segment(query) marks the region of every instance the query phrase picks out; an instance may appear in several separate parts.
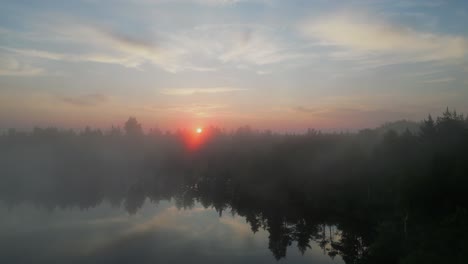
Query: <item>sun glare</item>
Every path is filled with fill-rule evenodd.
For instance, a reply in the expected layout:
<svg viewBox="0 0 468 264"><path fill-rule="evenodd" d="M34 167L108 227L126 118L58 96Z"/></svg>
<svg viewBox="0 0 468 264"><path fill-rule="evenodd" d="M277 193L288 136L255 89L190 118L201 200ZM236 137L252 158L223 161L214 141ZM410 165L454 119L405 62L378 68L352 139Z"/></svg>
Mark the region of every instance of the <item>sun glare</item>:
<svg viewBox="0 0 468 264"><path fill-rule="evenodd" d="M203 131L203 129L201 128L197 128L196 131L197 134L201 134Z"/></svg>

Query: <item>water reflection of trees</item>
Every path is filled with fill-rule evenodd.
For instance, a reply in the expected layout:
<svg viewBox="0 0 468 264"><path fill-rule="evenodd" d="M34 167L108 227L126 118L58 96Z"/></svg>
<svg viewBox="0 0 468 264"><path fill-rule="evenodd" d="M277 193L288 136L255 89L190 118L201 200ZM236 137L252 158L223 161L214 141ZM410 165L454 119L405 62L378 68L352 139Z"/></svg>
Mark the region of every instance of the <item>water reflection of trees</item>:
<svg viewBox="0 0 468 264"><path fill-rule="evenodd" d="M279 135L268 132L256 132L246 126L232 133L227 133L216 128L205 129L206 140L196 149L187 150L186 138L191 136L189 132L163 133L156 130L145 136L135 119L130 119L123 132L116 127L107 132L88 128L79 133L54 129L36 129L30 133L23 133L12 130L0 137L0 199L11 206L26 201L49 209L73 207L84 209L94 207L106 200L125 209L132 214L138 211L146 199L154 201L173 199L179 208L191 208L197 201L206 207L213 207L221 214L227 210L244 217L254 233L263 228L269 233L269 248L277 260L286 257L288 245L296 244L302 254L313 245L319 245L325 253L332 257L340 255L346 263L424 263L428 261L462 263L468 251L467 202L464 190L467 186L468 144L467 121L455 113L447 111L435 121L427 119L417 133L371 130L365 130L355 134L325 134L312 130L302 135Z"/></svg>

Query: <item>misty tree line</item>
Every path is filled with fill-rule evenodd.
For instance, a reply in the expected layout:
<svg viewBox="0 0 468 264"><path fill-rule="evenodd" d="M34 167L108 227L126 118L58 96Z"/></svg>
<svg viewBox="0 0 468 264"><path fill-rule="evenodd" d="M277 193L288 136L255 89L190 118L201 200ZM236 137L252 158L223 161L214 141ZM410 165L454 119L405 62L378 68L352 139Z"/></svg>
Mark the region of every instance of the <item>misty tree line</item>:
<svg viewBox="0 0 468 264"><path fill-rule="evenodd" d="M88 128L79 133L52 128L44 129L37 128L28 133L11 130L0 137L0 199L12 206L25 201L51 209L56 208L78 207L84 209L96 206L104 201L123 206L131 213L135 213L147 199L154 201L174 199L179 207L192 207L196 201L207 207L214 207L220 214L227 210L246 218L254 233L261 228L269 232L269 247L276 259L285 257L288 246L294 242L303 254L315 241L331 257L339 255L348 263L465 263L468 258L468 201L466 193L468 182L468 118L447 109L441 116L434 119L430 116L422 122L417 131L408 129L398 133L391 129L368 129L355 133L322 133L311 129L305 134L289 135L255 131L247 126L230 133L214 127L205 129L206 140L194 150L187 150L186 138L193 132L181 131L170 133L153 130L145 134L136 119L130 118L122 129L114 128L106 132Z"/></svg>

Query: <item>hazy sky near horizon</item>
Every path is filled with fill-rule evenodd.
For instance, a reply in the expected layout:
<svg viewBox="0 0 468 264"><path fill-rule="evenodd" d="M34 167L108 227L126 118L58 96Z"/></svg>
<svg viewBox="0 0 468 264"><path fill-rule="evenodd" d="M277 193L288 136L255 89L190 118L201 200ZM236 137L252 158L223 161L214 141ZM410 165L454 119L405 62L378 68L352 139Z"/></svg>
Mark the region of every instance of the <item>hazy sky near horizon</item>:
<svg viewBox="0 0 468 264"><path fill-rule="evenodd" d="M367 0L359 1L289 0L93 0L71 1L48 0L36 1L2 1L0 12L0 129L10 127L54 126L78 128L88 125L104 128L123 123L130 116L134 116L148 128L155 126L168 129L210 125L231 128L246 124L259 128L271 128L275 130L300 130L310 127L322 129L351 129L375 126L386 121L401 119L420 120L430 113L437 115L447 107L468 113L468 1L459 0Z"/></svg>

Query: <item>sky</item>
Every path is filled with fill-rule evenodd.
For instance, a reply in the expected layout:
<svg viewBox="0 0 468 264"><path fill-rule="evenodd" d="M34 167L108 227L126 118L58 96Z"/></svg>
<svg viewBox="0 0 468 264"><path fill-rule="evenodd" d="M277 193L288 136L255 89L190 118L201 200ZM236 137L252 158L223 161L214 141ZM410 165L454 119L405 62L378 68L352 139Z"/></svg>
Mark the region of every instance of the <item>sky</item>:
<svg viewBox="0 0 468 264"><path fill-rule="evenodd" d="M429 114L437 115L448 107L468 114L468 1L459 0L361 0L336 1L320 0L87 0L76 1L44 0L40 1L8 0L2 2L0 12L0 130L11 127L24 128L54 126L79 129L87 125L104 129L114 125L120 125L130 116L136 117L146 129L157 127L168 130L213 125L229 129L244 125L278 131L300 131L310 128L326 130L349 130L376 126L385 122L402 119L421 120Z"/></svg>

